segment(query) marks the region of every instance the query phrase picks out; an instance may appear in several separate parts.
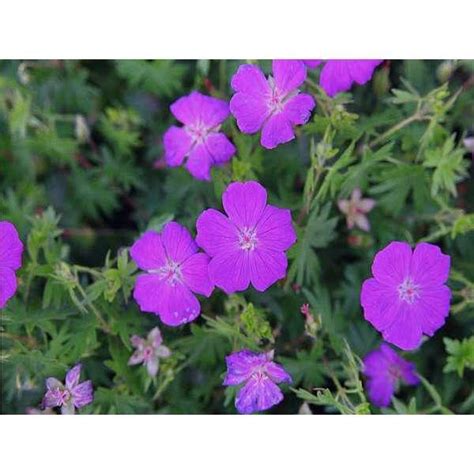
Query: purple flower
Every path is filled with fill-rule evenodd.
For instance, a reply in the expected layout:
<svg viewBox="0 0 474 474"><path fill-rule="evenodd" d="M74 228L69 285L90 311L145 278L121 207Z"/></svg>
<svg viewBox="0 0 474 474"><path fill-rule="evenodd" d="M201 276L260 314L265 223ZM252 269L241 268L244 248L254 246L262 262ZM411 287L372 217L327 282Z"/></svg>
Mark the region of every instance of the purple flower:
<svg viewBox="0 0 474 474"><path fill-rule="evenodd" d="M196 241L211 258L209 265L209 275L211 282L228 293L246 290L250 283L259 291L263 292L274 283L286 275L287 259L284 252L296 242L296 235L292 225L291 214L288 209L281 209L267 204L267 193L264 187L254 181L242 183L231 183L222 195L223 206L227 216L216 210L209 209L201 213L196 223L197 231Z"/></svg>
<svg viewBox="0 0 474 474"><path fill-rule="evenodd" d="M0 309L4 307L9 299L15 294L17 287L17 281L15 273L21 266L22 261L23 245L20 239L17 231L13 224L7 221L0 221Z"/></svg>
<svg viewBox="0 0 474 474"><path fill-rule="evenodd" d="M130 253L137 266L146 272L139 275L136 281L133 295L141 310L159 315L162 322L171 326L177 326L192 321L200 315L200 304L193 292L209 297L213 290L213 285L209 279L208 271L209 257L203 253L198 253L198 248L187 229L175 222L170 222L164 226L161 233L154 231L147 231L134 244L131 248Z"/></svg>
<svg viewBox="0 0 474 474"><path fill-rule="evenodd" d="M142 364L146 366L148 372L151 377L155 377L159 369L159 358L168 358L171 354L170 349L162 344L163 341L161 333L158 327L154 327L149 333L146 339L144 339L136 335L132 336L131 341L132 346L136 349L132 356L130 358L128 364L131 365Z"/></svg>
<svg viewBox="0 0 474 474"><path fill-rule="evenodd" d="M192 92L189 96L182 97L173 103L170 108L176 119L182 123L184 127L171 126L165 133L163 139L165 153L164 157L167 164L173 168L181 165L187 157L186 167L193 176L200 180L210 180L210 166L223 164L231 159L236 150L234 146L224 134L219 132L220 127L229 115L229 107L225 101L204 95L198 92Z"/></svg>
<svg viewBox="0 0 474 474"><path fill-rule="evenodd" d="M393 242L376 254L372 266L373 278L367 279L363 284L361 294L361 304L364 310L364 316L377 330L381 331L384 339L404 350L411 350L419 347L423 333L431 336L443 325L449 312L451 293L450 289L444 284L448 278L450 267L450 257L442 253L438 246L425 243L419 243L413 251L407 243Z"/></svg>
<svg viewBox="0 0 474 474"><path fill-rule="evenodd" d="M348 229L352 229L356 225L361 229L368 232L370 228L369 222L365 214L371 211L375 205L375 201L372 199L361 199L361 192L359 188L355 188L352 193L350 200L338 200L338 206L340 211L346 215L346 221Z"/></svg>
<svg viewBox="0 0 474 474"><path fill-rule="evenodd" d="M299 93L298 87L302 85L306 78L306 69L302 61L288 60L273 60L273 75L266 79L260 68L254 65L242 64L232 78L231 85L235 93L230 102L230 110L236 119L239 130L247 134L251 134L262 130L261 139L262 146L269 149L274 148L280 144L288 142L295 138L293 128L297 125L303 125L309 120L311 112L315 106L315 102L312 96L304 93Z"/></svg>
<svg viewBox="0 0 474 474"><path fill-rule="evenodd" d="M282 383L292 383L291 376L286 372L282 366L272 361L272 353L257 353L247 350L242 350L226 357L227 373L223 384L224 386L244 384L237 394L235 405L239 413L248 414L265 410L279 403L283 400L283 395L277 384Z"/></svg>
<svg viewBox="0 0 474 474"><path fill-rule="evenodd" d="M376 67L384 61L380 60L327 60L322 68L320 78L320 85L328 96L333 96L340 92L349 91L355 81L359 86L364 84L370 80ZM305 60L304 63L307 67L313 68L318 66L321 61L317 60Z"/></svg>
<svg viewBox="0 0 474 474"><path fill-rule="evenodd" d="M395 352L389 345L382 343L379 349L373 351L366 355L363 361L364 368L363 372L367 379L367 388L370 400L375 405L379 407L385 407L389 406L392 396L397 389L399 382L402 381L409 385L415 385L419 383L419 378L416 374L414 364L406 361Z"/></svg>
<svg viewBox="0 0 474 474"><path fill-rule="evenodd" d="M80 383L79 384L81 364L78 364L67 372L66 377L65 385L55 378L51 377L46 380L47 391L43 400L43 408L61 407L61 414L74 414L75 410L93 402L93 386L90 380Z"/></svg>

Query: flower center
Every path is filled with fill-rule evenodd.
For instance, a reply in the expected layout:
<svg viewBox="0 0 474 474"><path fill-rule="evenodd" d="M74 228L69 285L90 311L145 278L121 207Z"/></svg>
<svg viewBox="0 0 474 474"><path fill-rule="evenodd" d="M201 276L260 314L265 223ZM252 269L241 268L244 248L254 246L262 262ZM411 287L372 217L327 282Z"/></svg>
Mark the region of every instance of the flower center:
<svg viewBox="0 0 474 474"><path fill-rule="evenodd" d="M189 134L192 138L194 143L197 144L201 144L205 141L210 130L200 123L198 123L186 127L187 130Z"/></svg>
<svg viewBox="0 0 474 474"><path fill-rule="evenodd" d="M419 297L420 286L415 284L411 278L407 277L398 287L399 298L404 301L410 304L414 303Z"/></svg>
<svg viewBox="0 0 474 474"><path fill-rule="evenodd" d="M401 373L400 369L397 365L393 365L393 364L389 366L388 371L389 374L393 381L396 381L401 378Z"/></svg>
<svg viewBox="0 0 474 474"><path fill-rule="evenodd" d="M143 353L144 361L148 362L151 358L154 352L153 348L150 346L146 346L143 351Z"/></svg>
<svg viewBox="0 0 474 474"><path fill-rule="evenodd" d="M59 406L65 405L70 399L71 395L70 391L66 388L58 388L54 390L54 395L55 397L58 401Z"/></svg>
<svg viewBox="0 0 474 474"><path fill-rule="evenodd" d="M272 113L277 113L282 111L283 109L284 103L283 98L277 90L278 89L274 88L271 93L268 103Z"/></svg>
<svg viewBox="0 0 474 474"><path fill-rule="evenodd" d="M256 229L244 228L240 230L239 237L239 245L241 249L250 251L255 249L258 243L258 240L256 234Z"/></svg>
<svg viewBox="0 0 474 474"><path fill-rule="evenodd" d="M152 270L148 273L157 273L161 280L165 279L169 285L174 286L178 283L180 283L183 281L182 272L179 264L171 260L167 260L169 261L163 266L156 270Z"/></svg>

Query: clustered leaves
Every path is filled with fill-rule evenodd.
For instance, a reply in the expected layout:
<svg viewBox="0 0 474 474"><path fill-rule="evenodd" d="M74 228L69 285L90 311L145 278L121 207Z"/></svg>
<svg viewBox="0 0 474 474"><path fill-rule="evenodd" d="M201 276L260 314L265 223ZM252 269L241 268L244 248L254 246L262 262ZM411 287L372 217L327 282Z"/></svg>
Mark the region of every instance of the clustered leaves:
<svg viewBox="0 0 474 474"><path fill-rule="evenodd" d="M260 146L258 135L241 134L234 119L227 119L221 130L235 144L236 154L226 166L212 168L210 183L197 181L182 168L168 168L163 160L162 136L175 122L168 105L193 89L227 101L232 95L230 80L242 61L0 61L0 219L14 222L25 246L17 293L0 312L2 413L25 413L29 407L40 407L48 376L63 381L68 370L81 362L83 380L93 381L94 403L79 408L80 413L234 413L235 386L223 387L226 355L244 348L259 352L271 352L293 379L291 386L284 388L285 400L273 410L278 413L384 413L473 413L474 405L472 393L474 302L474 196L472 155L464 148L463 140L473 133L474 97L472 61L451 62L448 76L441 61L384 61L370 82L329 98L319 84L320 70L309 70L301 90L315 98L316 106L308 123L295 128L296 139L269 151ZM286 278L263 293L252 290L230 296L216 291L211 298L202 300L202 317L181 328L159 327L170 356L160 359L158 375L152 377L144 366L128 364L134 351L131 336L145 338L158 323L156 316L141 312L131 296L138 270L129 255L129 247L145 230L160 230L173 219L190 229L203 209L220 208L221 194L231 181L259 180L268 191L269 203L291 210L298 240L288 253L289 264ZM393 240L436 243L451 257L451 312L442 331L423 343L423 349L406 356L416 367L421 382L417 387L402 386L389 408L378 409L368 401L362 359L380 344L380 335L363 319L359 299L361 284L369 275L374 254ZM350 199L355 188L376 204L367 216L370 229L348 228L337 202ZM252 61L268 76L272 71L270 61Z"/></svg>

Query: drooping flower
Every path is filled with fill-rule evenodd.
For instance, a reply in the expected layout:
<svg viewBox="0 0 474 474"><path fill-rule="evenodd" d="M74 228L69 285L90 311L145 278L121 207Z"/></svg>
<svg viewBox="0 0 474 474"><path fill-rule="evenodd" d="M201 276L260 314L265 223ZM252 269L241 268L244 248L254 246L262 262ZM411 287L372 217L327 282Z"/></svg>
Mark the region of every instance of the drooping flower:
<svg viewBox="0 0 474 474"><path fill-rule="evenodd" d="M367 379L367 389L370 401L375 405L379 407L385 407L389 406L392 396L397 390L400 380L409 385L414 385L418 384L420 380L416 373L414 364L405 360L396 353L388 344L382 343L380 347L366 355L363 360L363 372Z"/></svg>
<svg viewBox="0 0 474 474"><path fill-rule="evenodd" d="M288 60L274 60L272 65L273 75L266 79L262 71L258 66L246 64L240 66L232 78L231 85L235 93L230 102L230 111L236 119L240 131L247 134L252 134L262 130L261 137L261 146L271 150L280 144L288 142L295 138L293 127L297 125L303 125L308 121L315 104L313 97L308 94L300 93L298 89L306 79L306 69L302 61Z"/></svg>
<svg viewBox="0 0 474 474"><path fill-rule="evenodd" d="M327 60L322 68L320 78L320 85L328 96L333 96L338 93L350 90L354 82L362 86L371 79L375 68L383 62L382 60ZM318 66L323 61L317 60L305 60L304 62L307 67L313 68Z"/></svg>
<svg viewBox="0 0 474 474"><path fill-rule="evenodd" d="M361 198L361 191L359 188L355 188L352 193L350 200L338 200L338 206L340 211L346 215L346 221L348 229L352 229L356 225L361 229L368 232L370 228L369 222L365 214L371 211L375 205L375 201L373 199Z"/></svg>
<svg viewBox="0 0 474 474"><path fill-rule="evenodd" d="M155 377L159 369L159 358L168 358L171 354L170 349L162 344L163 340L161 333L158 327L154 327L149 333L146 339L140 337L136 335L131 337L131 344L136 349L130 358L128 364L131 365L142 364L146 366L148 372L151 377Z"/></svg>
<svg viewBox="0 0 474 474"><path fill-rule="evenodd" d="M7 221L0 221L0 309L4 307L9 299L15 294L17 287L17 281L15 271L21 267L22 260L23 246L16 229L13 224Z"/></svg>
<svg viewBox="0 0 474 474"><path fill-rule="evenodd" d="M75 410L93 402L93 389L92 382L89 380L79 383L81 367L81 364L77 364L67 372L66 377L65 385L56 378L51 377L46 380L47 391L43 399L43 408L61 407L61 414L74 414Z"/></svg>
<svg viewBox="0 0 474 474"><path fill-rule="evenodd" d="M213 208L203 211L196 222L197 232L196 242L211 258L209 265L209 275L211 282L228 293L245 290L251 284L259 291L263 292L274 283L286 276L287 260L284 252L296 242L296 235L292 225L290 210L267 205L267 193L264 187L254 181L229 184L222 197L223 206L227 216Z"/></svg>
<svg viewBox="0 0 474 474"><path fill-rule="evenodd" d="M159 316L162 322L171 326L177 326L192 321L200 315L200 304L194 293L210 296L213 290L213 284L209 281L208 270L209 258L206 254L198 252L198 248L187 229L175 222L170 222L164 226L161 233L154 231L147 231L138 239L130 249L130 253L137 266L146 273L141 274L137 277L133 295L141 310L154 313Z"/></svg>
<svg viewBox="0 0 474 474"><path fill-rule="evenodd" d="M188 95L180 98L171 105L170 109L175 118L185 126L181 127L172 126L164 134L163 141L165 153L164 158L169 167L176 167L182 165L186 157L186 167L193 176L200 180L210 180L210 170L212 166L222 164L230 160L235 153L235 147L223 133L219 132L221 124L225 121L229 114L228 104L223 100L204 95L195 91Z"/></svg>
<svg viewBox="0 0 474 474"><path fill-rule="evenodd" d="M373 277L364 281L361 293L361 304L364 310L364 317L381 332L384 339L404 350L416 349L420 345L423 334L431 336L443 325L449 312L451 291L445 284L450 271L450 257L442 253L438 246L425 243L418 244L413 251L406 242L393 242L376 254L372 266Z"/></svg>
<svg viewBox="0 0 474 474"><path fill-rule="evenodd" d="M292 383L291 376L286 372L282 366L272 361L273 357L273 353L256 353L249 350L242 350L226 357L227 373L223 385L226 386L243 384L236 397L235 405L240 414L248 414L269 409L283 400L283 395L277 384L282 383Z"/></svg>

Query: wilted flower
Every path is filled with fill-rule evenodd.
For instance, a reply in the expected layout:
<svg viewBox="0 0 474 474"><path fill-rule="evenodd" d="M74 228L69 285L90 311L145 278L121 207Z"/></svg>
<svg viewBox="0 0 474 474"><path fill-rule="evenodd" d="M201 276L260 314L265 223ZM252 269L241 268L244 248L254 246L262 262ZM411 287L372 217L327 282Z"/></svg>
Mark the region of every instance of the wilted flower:
<svg viewBox="0 0 474 474"><path fill-rule="evenodd" d="M32 407L28 407L26 410L26 414L31 415L54 415L55 413L53 409L51 408L45 408L44 410Z"/></svg>
<svg viewBox="0 0 474 474"><path fill-rule="evenodd" d="M211 258L209 265L209 275L211 282L228 293L246 290L250 283L261 292L286 275L287 263L285 251L295 243L296 237L289 210L267 205L267 193L264 187L254 181L240 183L231 183L223 193L222 200L227 216L216 210L209 209L200 214L196 224L197 230L196 242Z"/></svg>
<svg viewBox="0 0 474 474"><path fill-rule="evenodd" d="M17 287L17 281L15 271L21 267L22 260L23 246L16 229L13 224L7 221L0 221L0 309L4 307L9 299L15 294Z"/></svg>
<svg viewBox="0 0 474 474"><path fill-rule="evenodd" d="M174 167L182 165L187 157L186 168L195 178L202 180L210 180L210 170L212 166L222 164L230 160L235 153L235 147L224 134L219 131L221 125L229 115L229 105L223 100L204 95L198 92L193 92L187 96L182 97L173 103L170 109L175 118L182 123L183 127L171 126L164 135L163 142L165 153L164 159L169 166Z"/></svg>
<svg viewBox="0 0 474 474"><path fill-rule="evenodd" d="M359 188L355 188L352 192L350 200L338 200L338 206L340 211L346 215L346 221L348 229L352 229L355 225L365 231L369 231L370 225L368 220L365 214L371 211L375 205L375 200L366 198L361 199L361 191Z"/></svg>
<svg viewBox="0 0 474 474"><path fill-rule="evenodd" d="M151 377L155 377L159 369L159 358L168 358L171 354L170 349L162 344L163 341L161 333L158 327L154 327L149 333L146 339L140 337L136 335L132 336L131 343L136 350L130 358L128 364L131 365L142 364L146 366L148 372Z"/></svg>
<svg viewBox="0 0 474 474"><path fill-rule="evenodd" d="M399 382L402 381L409 385L415 385L419 383L419 378L416 374L414 364L405 360L401 357L388 345L383 343L380 348L371 352L364 357L363 362L364 367L363 372L367 379L367 387L369 398L373 404L379 407L386 407L390 404L392 396L396 392Z"/></svg>
<svg viewBox="0 0 474 474"><path fill-rule="evenodd" d="M130 250L131 256L139 268L146 272L138 276L136 280L133 295L141 310L158 314L163 323L172 326L177 326L191 321L198 317L201 309L200 304L194 293L202 294L209 297L213 290L213 285L209 279L208 271L209 257L200 251L187 229L175 222L169 222L164 227L161 233L154 231L147 231L134 243Z"/></svg>
<svg viewBox="0 0 474 474"><path fill-rule="evenodd" d="M232 78L231 85L235 93L230 102L230 110L236 119L240 131L247 134L252 134L262 130L261 139L261 145L268 149L274 148L280 144L288 142L296 138L293 129L296 125L304 125L309 119L312 111L315 106L315 101L311 95L300 92L298 88L303 84L306 78L306 69L302 61L290 60L274 60L272 64L273 75L266 79L262 71L258 66L246 64L240 66Z"/></svg>
<svg viewBox="0 0 474 474"><path fill-rule="evenodd" d="M235 405L239 413L248 414L268 409L279 403L283 400L283 395L277 384L282 383L292 383L291 376L286 372L282 366L272 361L273 356L272 353L256 353L249 350L242 350L226 357L227 373L223 385L227 386L244 384L237 394Z"/></svg>
<svg viewBox="0 0 474 474"><path fill-rule="evenodd" d="M46 380L47 391L43 400L43 408L61 407L61 414L74 414L76 408L80 408L93 402L93 386L90 380L80 383L79 384L81 364L78 364L67 372L66 377L65 385L56 378L51 377Z"/></svg>
<svg viewBox="0 0 474 474"><path fill-rule="evenodd" d="M360 297L365 319L381 332L384 339L404 350L416 349L420 344L423 333L431 336L444 324L449 312L451 292L445 283L448 278L450 267L450 257L442 253L438 246L425 243L418 244L413 251L406 242L393 242L376 254L372 266L373 277L364 281Z"/></svg>

